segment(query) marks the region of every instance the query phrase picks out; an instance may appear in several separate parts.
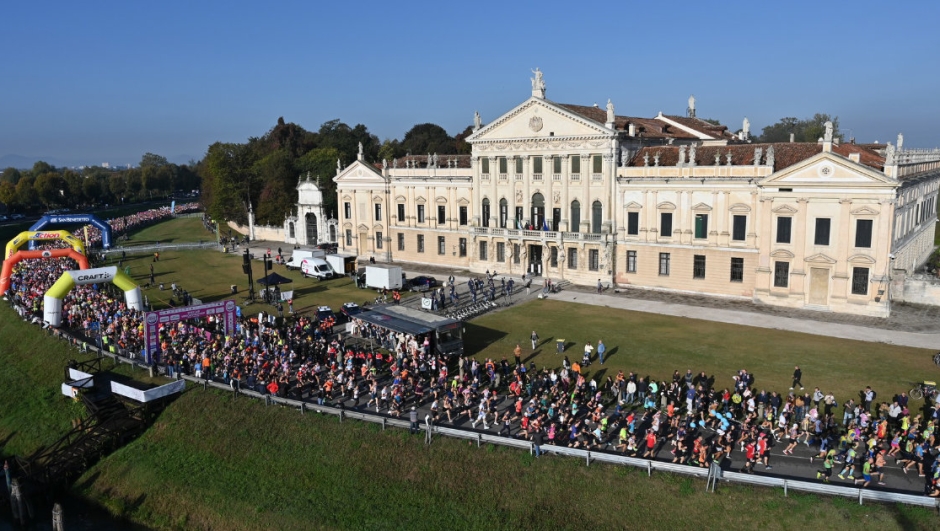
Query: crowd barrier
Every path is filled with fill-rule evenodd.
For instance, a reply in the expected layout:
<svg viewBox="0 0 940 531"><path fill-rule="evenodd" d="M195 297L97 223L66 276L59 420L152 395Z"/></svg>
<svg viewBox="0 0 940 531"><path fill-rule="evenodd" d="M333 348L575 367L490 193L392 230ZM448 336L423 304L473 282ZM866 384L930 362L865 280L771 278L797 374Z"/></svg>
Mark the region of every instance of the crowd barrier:
<svg viewBox="0 0 940 531"><path fill-rule="evenodd" d="M726 471L721 471L717 478L713 478L709 469L681 464L677 464L575 448L544 444L539 448L543 454L551 454L583 460L587 466L594 462L644 469L650 477L654 471L686 475L704 479L716 479L723 482L782 489L784 497L788 495L790 490L821 495L854 498L861 505L867 502L894 503L932 508L940 512L940 498L834 485L817 482L804 481ZM268 405L278 405L299 410L302 414L315 413L337 416L341 422L347 419L351 419L378 424L384 429L390 427L410 429L410 422L405 419L393 418L360 410L354 410L265 394L250 390L239 389L219 382L177 373L175 377L206 389L211 388L263 401ZM425 432L428 444L434 435L475 441L480 448L484 443L525 450L534 455L534 446L530 441L427 423L422 420L421 431ZM112 358L118 363L125 363L148 370L151 376L164 373L163 367L150 366L128 356L121 348L114 352L104 350L62 331L57 331L56 335L77 345L81 350Z"/></svg>

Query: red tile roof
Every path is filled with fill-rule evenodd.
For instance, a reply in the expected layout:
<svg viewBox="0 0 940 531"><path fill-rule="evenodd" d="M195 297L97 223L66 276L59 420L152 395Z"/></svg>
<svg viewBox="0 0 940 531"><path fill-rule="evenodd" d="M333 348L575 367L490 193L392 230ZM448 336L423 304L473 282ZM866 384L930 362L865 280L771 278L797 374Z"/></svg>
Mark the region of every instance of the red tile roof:
<svg viewBox="0 0 940 531"><path fill-rule="evenodd" d="M732 165L753 165L755 148L762 148L762 157L766 157L769 146L774 146L774 171L791 166L822 152L822 145L817 143L771 143L766 144L735 144L724 146L696 146L696 164L700 166L715 166L715 154L720 154L720 165L727 165L726 155L730 152L732 156ZM639 150L629 163L629 166L643 166L643 156L649 154L649 163L652 167L654 155L659 154L659 166L675 166L678 161L678 146L663 146L659 147L646 147ZM859 153L861 163L880 171L883 170L884 160L873 151L856 145L845 144L833 147L833 152L847 158L852 153Z"/></svg>
<svg viewBox="0 0 940 531"><path fill-rule="evenodd" d="M665 117L691 129L710 136L721 139L730 139L735 136L728 131L727 126L714 124L700 119L680 116L665 115Z"/></svg>
<svg viewBox="0 0 940 531"><path fill-rule="evenodd" d="M628 131L630 122L634 124L637 137L648 138L698 139L699 137L682 129L655 118L644 118L615 115L614 128L620 131ZM720 139L730 139L731 135L727 131L727 126L718 126L696 119L669 116L669 118L689 128ZM605 124L607 119L606 109L598 107L569 104L556 104L573 113L601 124Z"/></svg>

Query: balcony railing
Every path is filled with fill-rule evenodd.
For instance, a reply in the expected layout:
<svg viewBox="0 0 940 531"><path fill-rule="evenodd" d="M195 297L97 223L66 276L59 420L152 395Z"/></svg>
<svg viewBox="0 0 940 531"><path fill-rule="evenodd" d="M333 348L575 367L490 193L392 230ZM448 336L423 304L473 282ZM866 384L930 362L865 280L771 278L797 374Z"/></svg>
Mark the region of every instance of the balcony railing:
<svg viewBox="0 0 940 531"><path fill-rule="evenodd" d="M575 173L570 175L570 180L573 181L580 181L580 174L577 174Z"/></svg>
<svg viewBox="0 0 940 531"><path fill-rule="evenodd" d="M540 173L534 173L533 176L533 180L536 181L542 181L542 174Z"/></svg>
<svg viewBox="0 0 940 531"><path fill-rule="evenodd" d="M555 181L561 181L562 177L563 176L559 173L553 173L552 176L552 180Z"/></svg>
<svg viewBox="0 0 940 531"><path fill-rule="evenodd" d="M514 181L521 181L523 180L523 176L524 175L516 173L518 174L514 174Z"/></svg>
<svg viewBox="0 0 940 531"><path fill-rule="evenodd" d="M499 180L504 181L508 180L508 174L506 173L500 173L499 176Z"/></svg>
<svg viewBox="0 0 940 531"><path fill-rule="evenodd" d="M592 181L599 181L603 180L603 174L601 173L592 173L591 177Z"/></svg>

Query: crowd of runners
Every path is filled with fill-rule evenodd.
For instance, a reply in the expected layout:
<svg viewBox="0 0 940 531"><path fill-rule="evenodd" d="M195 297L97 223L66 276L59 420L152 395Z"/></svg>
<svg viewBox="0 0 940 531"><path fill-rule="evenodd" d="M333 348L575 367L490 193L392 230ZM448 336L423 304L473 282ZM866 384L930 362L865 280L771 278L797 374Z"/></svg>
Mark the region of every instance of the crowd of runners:
<svg viewBox="0 0 940 531"><path fill-rule="evenodd" d="M790 456L802 445L811 449L806 458L819 464L819 481L841 481L866 487L884 483L886 464L895 461L903 472L923 476L925 495L940 496L940 441L936 432L940 416L940 397L915 402L904 394L880 401L875 390L865 387L857 397L837 397L820 389L804 389L802 369L795 367L792 387L781 392L755 388L753 375L747 370L719 379L704 371L676 371L665 379L621 370L599 382L586 370L590 363L603 361L602 341L597 352L588 343L579 364L559 355L559 366L541 368L524 362L520 345L501 359L443 359L432 354L428 338L400 333L355 320L352 335L335 332L333 322L321 323L306 315L292 315L285 319L262 312L239 317L235 331L223 331L218 320L164 326L160 331L161 361L170 377L179 372L265 393L351 408L364 408L417 421L417 408L427 408L430 421L496 432L500 435L531 440L538 457L550 444L604 451L701 467L735 462L743 472L770 470L780 455ZM92 323L99 322L104 344L111 349L138 355L143 347L141 313L127 309L118 293L107 286L85 286L73 289L63 305L64 328L92 338ZM41 315L42 295L64 270L74 267L67 258L22 262L15 270L7 297L25 317ZM538 334L532 332L532 348L538 347Z"/></svg>

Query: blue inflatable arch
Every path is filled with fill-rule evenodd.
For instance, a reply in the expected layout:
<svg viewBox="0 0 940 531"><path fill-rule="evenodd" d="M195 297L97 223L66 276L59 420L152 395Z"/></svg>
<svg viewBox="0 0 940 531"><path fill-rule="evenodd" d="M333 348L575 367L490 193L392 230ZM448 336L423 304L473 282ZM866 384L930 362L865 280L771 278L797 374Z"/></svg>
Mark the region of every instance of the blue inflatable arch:
<svg viewBox="0 0 940 531"><path fill-rule="evenodd" d="M91 214L61 214L59 215L48 215L44 216L31 227L29 231L39 231L48 226L53 225L80 224L90 224L99 229L102 235L102 244L105 249L109 249L112 244L112 230L110 225ZM29 249L35 249L36 241L29 241Z"/></svg>

